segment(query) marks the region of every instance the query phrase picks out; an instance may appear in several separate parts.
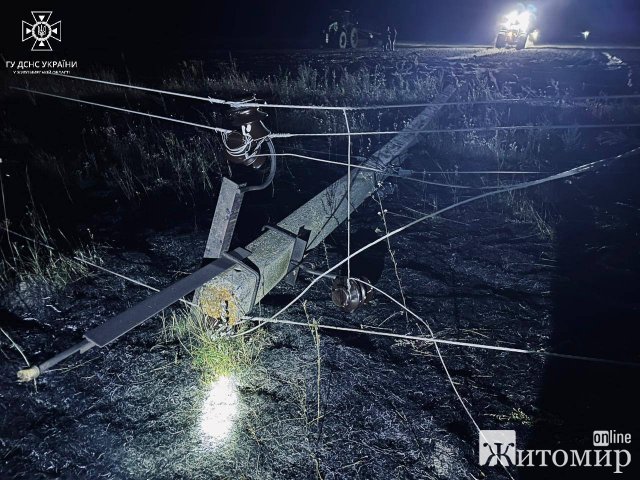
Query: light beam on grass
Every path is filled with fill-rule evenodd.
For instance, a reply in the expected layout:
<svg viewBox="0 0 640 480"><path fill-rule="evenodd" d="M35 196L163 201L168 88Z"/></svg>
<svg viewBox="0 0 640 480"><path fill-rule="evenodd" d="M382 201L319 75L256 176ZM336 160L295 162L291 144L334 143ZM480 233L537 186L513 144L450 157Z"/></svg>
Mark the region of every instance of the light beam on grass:
<svg viewBox="0 0 640 480"><path fill-rule="evenodd" d="M200 419L200 430L203 441L209 448L217 448L228 438L233 428L238 411L238 393L236 383L232 377L226 376L221 376L211 384L209 392L203 404Z"/></svg>

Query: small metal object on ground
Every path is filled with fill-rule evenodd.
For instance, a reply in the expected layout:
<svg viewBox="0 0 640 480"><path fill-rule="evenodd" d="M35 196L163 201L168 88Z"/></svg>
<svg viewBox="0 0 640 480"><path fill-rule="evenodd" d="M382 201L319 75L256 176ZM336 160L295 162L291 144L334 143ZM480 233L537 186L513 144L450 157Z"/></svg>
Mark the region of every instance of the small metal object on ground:
<svg viewBox="0 0 640 480"><path fill-rule="evenodd" d="M331 297L334 304L346 312L351 313L364 304L370 301L373 296L373 289L365 284L371 283L364 276L362 279L365 283L361 282L358 278L349 278L342 276L338 276L333 279Z"/></svg>

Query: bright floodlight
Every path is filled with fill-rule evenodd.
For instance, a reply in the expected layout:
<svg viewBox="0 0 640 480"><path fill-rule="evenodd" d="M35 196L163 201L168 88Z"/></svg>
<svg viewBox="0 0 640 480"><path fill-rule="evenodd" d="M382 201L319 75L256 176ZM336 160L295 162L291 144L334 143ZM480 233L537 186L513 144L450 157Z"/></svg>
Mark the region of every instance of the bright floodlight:
<svg viewBox="0 0 640 480"><path fill-rule="evenodd" d="M511 24L513 24L517 22L518 18L519 15L517 10L514 10L505 15L506 23Z"/></svg>
<svg viewBox="0 0 640 480"><path fill-rule="evenodd" d="M216 447L228 437L232 429L234 421L237 415L238 397L236 383L231 377L222 376L211 385L209 393L203 405L200 420L200 430L204 441L208 446Z"/></svg>
<svg viewBox="0 0 640 480"><path fill-rule="evenodd" d="M517 30L523 32L527 32L529 28L531 20L531 12L527 10L522 11L514 10L505 15L505 20L503 24L507 29L512 30Z"/></svg>
<svg viewBox="0 0 640 480"><path fill-rule="evenodd" d="M518 16L518 22L520 30L524 32L528 31L531 19L531 13L528 11L522 11Z"/></svg>
<svg viewBox="0 0 640 480"><path fill-rule="evenodd" d="M537 42L539 37L539 30L536 29L531 32L530 37L533 42Z"/></svg>
<svg viewBox="0 0 640 480"><path fill-rule="evenodd" d="M582 37L583 35L584 40L587 40L590 34L590 31L585 31L581 32Z"/></svg>

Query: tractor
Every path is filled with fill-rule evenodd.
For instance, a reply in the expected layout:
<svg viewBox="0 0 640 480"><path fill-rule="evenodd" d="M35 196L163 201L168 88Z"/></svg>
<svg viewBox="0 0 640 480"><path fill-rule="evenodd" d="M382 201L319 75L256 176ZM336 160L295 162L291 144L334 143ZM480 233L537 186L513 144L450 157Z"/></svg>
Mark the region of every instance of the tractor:
<svg viewBox="0 0 640 480"><path fill-rule="evenodd" d="M531 25L534 19L534 15L531 10L526 9L522 11L515 10L504 16L504 20L501 24L495 43L495 48L505 48L509 46L515 46L516 50L521 50L525 48L530 37L535 41L537 34L537 30L531 30Z"/></svg>
<svg viewBox="0 0 640 480"><path fill-rule="evenodd" d="M338 48L342 49L349 48L357 48L359 41L359 36L357 24L352 22L351 17L351 12L346 10L345 11L333 10L330 15L329 24L325 32L325 46L332 48Z"/></svg>
<svg viewBox="0 0 640 480"><path fill-rule="evenodd" d="M324 31L323 47L342 49L351 48L355 48L368 45L373 46L383 46L382 34L361 28L356 21L353 21L351 12L347 10L332 10L329 16L328 26Z"/></svg>

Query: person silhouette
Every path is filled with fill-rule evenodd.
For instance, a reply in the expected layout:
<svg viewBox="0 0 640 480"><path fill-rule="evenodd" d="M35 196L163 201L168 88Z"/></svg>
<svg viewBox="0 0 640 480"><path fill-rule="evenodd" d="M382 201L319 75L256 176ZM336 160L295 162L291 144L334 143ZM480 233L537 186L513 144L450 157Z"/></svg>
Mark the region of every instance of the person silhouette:
<svg viewBox="0 0 640 480"><path fill-rule="evenodd" d="M392 52L393 51L395 51L395 48L397 36L397 30L395 26L394 26L392 27L391 28L391 44L390 44Z"/></svg>

